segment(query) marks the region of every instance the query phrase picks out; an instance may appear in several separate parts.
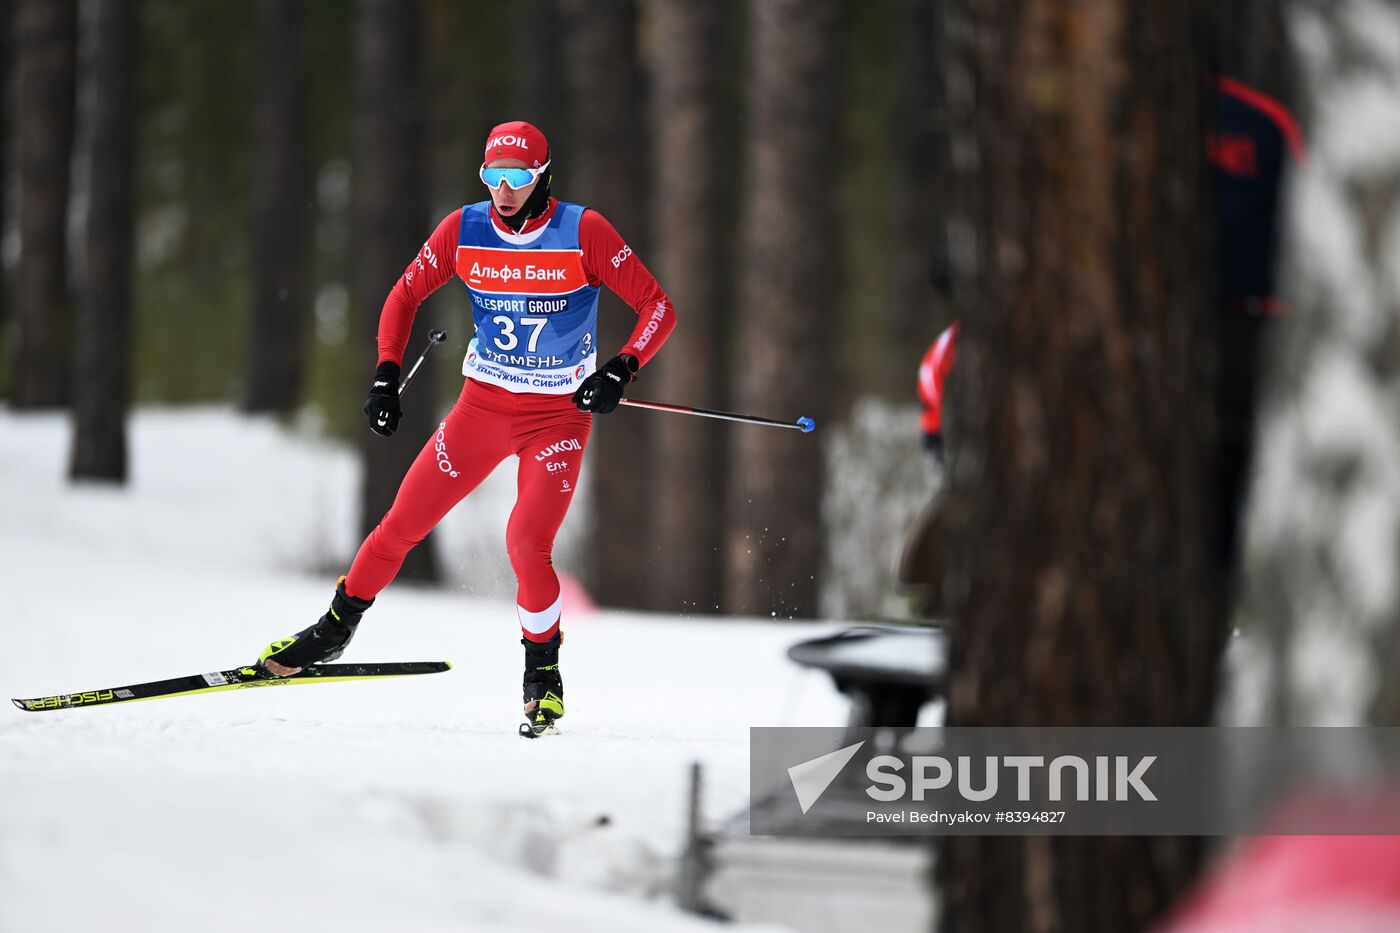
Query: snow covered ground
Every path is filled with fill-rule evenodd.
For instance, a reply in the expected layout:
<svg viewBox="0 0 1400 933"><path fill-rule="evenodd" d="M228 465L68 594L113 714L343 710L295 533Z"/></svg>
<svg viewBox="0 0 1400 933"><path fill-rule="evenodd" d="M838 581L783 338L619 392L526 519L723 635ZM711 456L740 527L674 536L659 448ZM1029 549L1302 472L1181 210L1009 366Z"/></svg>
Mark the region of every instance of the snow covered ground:
<svg viewBox="0 0 1400 933"><path fill-rule="evenodd" d="M480 527L502 540L511 476L504 469L447 521L442 541L455 582L442 592L391 586L368 616L350 653L355 660L449 659L454 671L407 680L238 692L39 714L0 710L0 931L247 929L265 924L346 931L681 931L714 927L670 908L668 890L682 836L688 764L705 763L707 814L718 820L747 804L747 729L756 725L829 725L844 722L845 705L824 677L791 666L782 653L796 639L830 631L832 625L702 621L606 611L567 619L563 663L570 708L559 737L532 742L518 739L520 651L513 606L499 584L509 573L501 540L481 541ZM0 571L5 599L0 617L0 698L47 695L216 669L249 660L263 643L314 621L328 601L338 565L353 551L356 466L348 451L263 420L248 420L221 409L142 411L133 421L133 484L125 490L70 486L65 480L69 426L59 416L18 416L0 408ZM500 564L490 580L467 577L473 547Z"/></svg>

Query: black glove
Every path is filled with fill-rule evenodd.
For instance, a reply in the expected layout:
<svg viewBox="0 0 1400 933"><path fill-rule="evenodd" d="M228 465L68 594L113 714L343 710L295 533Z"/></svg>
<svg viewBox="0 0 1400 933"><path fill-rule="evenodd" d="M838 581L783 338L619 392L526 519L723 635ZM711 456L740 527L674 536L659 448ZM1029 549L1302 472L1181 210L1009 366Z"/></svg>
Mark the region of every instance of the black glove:
<svg viewBox="0 0 1400 933"><path fill-rule="evenodd" d="M363 410L369 421L371 430L376 434L385 437L391 436L398 427L402 413L398 394L400 366L392 362L379 363L369 395Z"/></svg>
<svg viewBox="0 0 1400 933"><path fill-rule="evenodd" d="M623 396L623 387L634 379L640 365L637 358L629 354L619 354L581 383L573 396L573 402L579 410L600 414L611 412L616 409Z"/></svg>

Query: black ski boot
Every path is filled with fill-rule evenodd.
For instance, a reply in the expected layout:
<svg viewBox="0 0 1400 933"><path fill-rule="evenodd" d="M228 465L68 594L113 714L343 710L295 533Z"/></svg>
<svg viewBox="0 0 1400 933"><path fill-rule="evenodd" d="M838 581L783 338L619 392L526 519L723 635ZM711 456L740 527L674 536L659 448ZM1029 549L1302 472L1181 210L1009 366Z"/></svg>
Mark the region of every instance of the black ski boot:
<svg viewBox="0 0 1400 933"><path fill-rule="evenodd" d="M372 605L374 600L361 600L346 594L345 577L341 577L328 611L313 625L293 635L270 644L260 652L257 667L269 676L278 676L267 669L266 662L273 661L285 667L298 669L339 658L353 637L362 615Z"/></svg>
<svg viewBox="0 0 1400 933"><path fill-rule="evenodd" d="M523 681L524 711L527 721L520 726L520 733L523 737L532 738L547 734L558 734L553 722L564 715L562 679L559 670L559 649L562 642L562 632L558 632L550 641L541 643L522 638L525 649L525 667Z"/></svg>

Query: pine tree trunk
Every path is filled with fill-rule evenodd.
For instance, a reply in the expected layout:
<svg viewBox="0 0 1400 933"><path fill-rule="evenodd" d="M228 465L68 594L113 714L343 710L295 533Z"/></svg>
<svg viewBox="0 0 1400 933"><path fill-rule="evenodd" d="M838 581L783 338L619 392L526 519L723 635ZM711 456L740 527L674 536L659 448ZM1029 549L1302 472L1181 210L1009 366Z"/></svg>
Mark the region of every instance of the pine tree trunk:
<svg viewBox="0 0 1400 933"><path fill-rule="evenodd" d="M944 221L943 195L946 189L938 184L942 161L937 150L948 141L939 135L939 60L935 58L935 25L941 13L937 5L923 0L896 0L890 24L894 63L894 118L890 129L894 177L887 217L894 234L889 258L891 282L883 329L883 351L878 355L875 383L884 395L906 405L916 401L916 379L921 357L940 329L938 322L949 318L949 309L940 305L934 286L934 272L943 259L939 254L938 227Z"/></svg>
<svg viewBox="0 0 1400 933"><path fill-rule="evenodd" d="M69 474L74 478L124 482L127 477L126 418L129 410L133 338L133 288L135 221L134 134L140 118L134 107L137 29L137 0L96 0L93 15L93 116L85 250L86 270L84 290L78 305L74 346L77 373L82 374L73 387L74 434Z"/></svg>
<svg viewBox="0 0 1400 933"><path fill-rule="evenodd" d="M1214 374L1213 227L1204 135L1211 110L1199 15L1192 4L981 0L977 46L978 132L983 185L976 301L965 308L948 414L955 422L944 590L954 619L948 722L961 726L1154 726L1207 724L1223 635L1212 519L1210 412ZM1169 838L947 838L939 859L943 930L1121 931L1141 929L1168 906L1194 875L1199 841Z"/></svg>
<svg viewBox="0 0 1400 933"><path fill-rule="evenodd" d="M1280 0L1223 0L1216 5L1217 67L1224 74L1242 81L1291 107L1297 99L1296 81L1284 19L1289 4Z"/></svg>
<svg viewBox="0 0 1400 933"><path fill-rule="evenodd" d="M510 87L512 75L504 75L498 61L507 60L503 49L490 49L502 58L478 61L476 42L479 23L477 8L452 0L425 0L426 82L433 89L433 103L425 112L428 145L430 217L437 220L467 203L485 199L486 193L475 173L481 162L482 144L489 128L501 120L499 97L502 87ZM456 305L454 317L455 328L446 328L451 337L464 326L470 328L470 310L464 293L459 288L444 288L434 298L450 298ZM460 386L460 367L442 366L436 370L436 384ZM473 46L473 67L462 67L463 47Z"/></svg>
<svg viewBox="0 0 1400 933"><path fill-rule="evenodd" d="M309 141L309 41L306 5L275 0L258 0L254 10L258 68L254 122L253 172L252 301L245 361L243 409L248 412L292 413L301 400L306 373L312 294L312 229L315 193Z"/></svg>
<svg viewBox="0 0 1400 933"><path fill-rule="evenodd" d="M353 227L355 262L355 296L362 325L354 363L363 367L366 392L377 361L376 336L384 299L428 235L423 125L421 16L417 0L358 0L356 27L356 103L354 136ZM393 437L385 440L364 429L362 447L367 461L362 494L362 526L367 534L390 508L402 478L437 423L437 404L426 384L417 384L404 399L402 422ZM441 578L431 535L409 552L398 579L435 580ZM414 359L426 327L420 315L407 351ZM405 359L405 372L413 358Z"/></svg>
<svg viewBox="0 0 1400 933"><path fill-rule="evenodd" d="M19 3L15 34L19 75L19 103L16 116L18 143L20 258L16 278L14 319L9 344L10 355L11 403L16 408L42 408L66 405L71 397L72 315L68 293L66 234L75 115L76 0L23 0Z"/></svg>
<svg viewBox="0 0 1400 933"><path fill-rule="evenodd" d="M610 221L638 256L646 263L644 219L649 190L643 148L641 77L636 41L637 15L634 0L569 0L561 5L567 94L575 117L569 150L558 150L554 170L556 196L595 208ZM637 581L655 579L653 533L656 511L653 476L655 415L623 408L595 419L587 453L593 524L588 575L594 596L604 605L647 609L653 599L652 588ZM600 367L623 347L638 319L633 309L605 289L600 296L598 360ZM628 393L640 396L650 381L648 374Z"/></svg>
<svg viewBox="0 0 1400 933"><path fill-rule="evenodd" d="M653 212L655 271L672 300L682 321L648 371L647 394L700 407L723 408L725 337L730 316L723 299L727 275L726 233L730 228L724 193L731 164L720 143L726 131L726 75L714 65L725 57L726 22L738 12L734 2L691 3L686 0L659 0L652 9L652 73L655 77L652 111L656 143ZM728 433L720 423L694 418L663 416L656 418L657 571L652 581L657 608L672 612L707 613L717 612L723 587L723 520L725 447Z"/></svg>
<svg viewBox="0 0 1400 933"><path fill-rule="evenodd" d="M0 0L0 87L11 88L11 69L15 58L14 39L14 0ZM0 353L5 353L5 360L0 363L0 368L5 368L9 358L4 348L8 339L13 300L7 277L0 273L0 282L7 287L0 287ZM7 90L0 102L0 137L9 140L13 139L14 120L12 95ZM0 146L0 179L8 179L13 166L10 145ZM0 217L8 218L12 200L6 184L0 184ZM8 378L0 374L0 398L9 397Z"/></svg>
<svg viewBox="0 0 1400 933"><path fill-rule="evenodd" d="M543 130L555 152L576 156L577 152L572 143L570 108L563 105L566 84L562 13L559 0L520 0L512 6L531 27L517 31L514 40L513 58L520 66L511 77L511 116L500 116L488 126L506 119L523 119ZM587 116L590 108L582 107L579 112Z"/></svg>
<svg viewBox="0 0 1400 933"><path fill-rule="evenodd" d="M980 199L997 195L983 182L977 128L980 98L977 38L978 15L976 7L982 0L946 0L940 7L935 24L935 50L940 65L938 78L944 143L934 152L943 220L941 231L946 269L945 294L951 314L937 323L947 326L965 310L974 308L977 300L977 270L983 249L979 249L979 219L985 211ZM945 419L942 432L947 439L949 427Z"/></svg>
<svg viewBox="0 0 1400 933"><path fill-rule="evenodd" d="M762 0L752 5L747 143L734 163L743 168L742 266L736 342L736 405L740 410L786 418L813 417L821 426L831 405L838 343L836 335L839 253L836 207L840 192L834 182L839 159L840 3L835 0ZM821 505L825 477L820 428L815 436L779 429L740 426L732 428L728 491L726 607L727 611L801 617L816 615L825 547Z"/></svg>
<svg viewBox="0 0 1400 933"><path fill-rule="evenodd" d="M1400 387L1400 294L1397 289L1396 232L1400 227L1400 145L1392 134L1371 135L1373 127L1400 125L1400 53L1391 40L1400 26L1400 10L1352 0L1291 0L1288 12L1310 41L1298 44L1300 114L1309 152L1293 183L1293 212L1284 230L1280 280L1291 317L1280 324L1272 358L1266 363L1259 442L1260 479L1251 495L1247 556L1247 615L1269 647L1265 707L1274 724L1311 726L1400 725L1400 592L1396 585L1400 533L1397 398Z"/></svg>

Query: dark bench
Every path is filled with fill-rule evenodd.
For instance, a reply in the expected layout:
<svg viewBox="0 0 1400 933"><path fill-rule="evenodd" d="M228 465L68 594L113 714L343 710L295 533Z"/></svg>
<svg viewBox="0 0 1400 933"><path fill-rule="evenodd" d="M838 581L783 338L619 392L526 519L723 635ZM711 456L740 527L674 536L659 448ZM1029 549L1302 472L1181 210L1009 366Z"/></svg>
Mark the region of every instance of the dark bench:
<svg viewBox="0 0 1400 933"><path fill-rule="evenodd" d="M948 665L948 639L945 630L935 627L860 626L829 636L797 643L788 650L789 658L800 665L825 671L832 677L838 690L850 698L853 704L847 727L914 727L920 709L926 703L945 694Z"/></svg>

